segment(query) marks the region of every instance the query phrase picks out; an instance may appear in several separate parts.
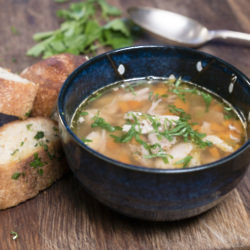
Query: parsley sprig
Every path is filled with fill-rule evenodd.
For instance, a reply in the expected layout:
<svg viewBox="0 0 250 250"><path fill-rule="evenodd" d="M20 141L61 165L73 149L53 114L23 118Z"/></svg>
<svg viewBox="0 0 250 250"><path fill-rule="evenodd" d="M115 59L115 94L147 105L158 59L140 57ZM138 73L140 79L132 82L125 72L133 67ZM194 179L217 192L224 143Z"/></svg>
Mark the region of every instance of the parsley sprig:
<svg viewBox="0 0 250 250"><path fill-rule="evenodd" d="M83 2L72 3L68 9L64 9L57 11L57 16L64 20L59 29L52 31L37 33L33 36L33 39L38 42L35 46L28 50L27 55L37 57L41 55L45 58L49 57L49 56L61 53L70 53L78 55L78 54L83 53L95 52L99 46L110 46L115 49L118 48L132 45L133 39L131 32L131 25L125 19L119 18L114 18L121 16L121 11L117 8L108 4L105 0L87 0Z"/></svg>
<svg viewBox="0 0 250 250"><path fill-rule="evenodd" d="M176 121L176 123L174 127L167 130L164 130L161 134L169 140L171 141L172 140L174 136L182 136L185 142L190 142L190 141L194 143L201 148L207 147L212 145L212 143L208 141L204 141L203 138L207 135L204 133L200 133L193 129L192 126L196 124L195 123L191 123L190 120L191 119L190 115L186 113L183 109L179 108L178 108L174 105L169 105L169 110L180 117L180 119Z"/></svg>
<svg viewBox="0 0 250 250"><path fill-rule="evenodd" d="M189 155L180 160L174 163L177 164L175 165L182 164L182 167L185 168L186 168L193 157Z"/></svg>
<svg viewBox="0 0 250 250"><path fill-rule="evenodd" d="M206 107L206 112L208 112L210 105L212 101L212 97L210 94L200 90L196 87L191 87L193 88L188 87L188 88L182 85L182 81L181 78L178 78L174 84L172 85L171 92L177 95L181 100L185 102L186 101L185 94L187 93L194 94L198 95L202 97L205 103ZM170 82L166 82L167 84Z"/></svg>
<svg viewBox="0 0 250 250"><path fill-rule="evenodd" d="M93 128L99 127L104 129L110 132L113 132L117 130L122 130L122 128L118 126L113 126L107 122L101 117L100 118L99 113L97 113L93 118L94 121L91 126Z"/></svg>

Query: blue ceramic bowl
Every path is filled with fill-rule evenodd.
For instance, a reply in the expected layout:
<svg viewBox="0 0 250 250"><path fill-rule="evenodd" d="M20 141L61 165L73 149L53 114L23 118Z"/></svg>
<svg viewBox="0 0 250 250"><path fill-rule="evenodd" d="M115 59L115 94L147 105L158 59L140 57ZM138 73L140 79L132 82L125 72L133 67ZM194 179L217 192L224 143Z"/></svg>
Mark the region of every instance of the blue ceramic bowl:
<svg viewBox="0 0 250 250"><path fill-rule="evenodd" d="M242 178L249 164L250 143L249 139L250 133L249 127L250 87L249 80L238 70L229 64L213 56L192 49L170 46L139 46L116 50L95 57L83 64L70 75L62 87L58 101L58 106L60 121L60 127L64 148L70 168L81 183L93 196L104 204L121 213L132 217L157 221L182 219L197 215L213 207L231 191ZM166 77L172 74L185 80L196 83L213 91L231 103L239 112L246 124L248 136L246 143L231 155L213 163L185 169L153 169L125 164L109 158L93 150L83 143L70 129L70 123L74 112L80 103L93 92L102 87L114 82L126 79L149 76Z"/></svg>

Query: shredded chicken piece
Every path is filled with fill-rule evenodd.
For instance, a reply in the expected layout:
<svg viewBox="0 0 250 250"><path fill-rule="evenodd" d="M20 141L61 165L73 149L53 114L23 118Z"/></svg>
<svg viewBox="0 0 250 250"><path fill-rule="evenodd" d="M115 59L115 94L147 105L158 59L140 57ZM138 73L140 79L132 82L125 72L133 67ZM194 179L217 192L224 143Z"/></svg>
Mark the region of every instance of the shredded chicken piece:
<svg viewBox="0 0 250 250"><path fill-rule="evenodd" d="M194 147L192 143L181 143L174 145L168 152L173 158L168 157L169 162L167 163L163 163L165 162L161 159L157 159L156 162L156 167L159 168L169 168L171 169L176 168L175 163L176 162L181 160L190 154Z"/></svg>
<svg viewBox="0 0 250 250"><path fill-rule="evenodd" d="M152 133L148 135L148 140L150 143L151 144L155 144L157 143L161 145L159 146L161 146L163 150L168 151L175 143L176 145L177 140L176 137L173 137L173 138L170 142L167 138L163 137L159 139L156 134ZM154 153L156 153L155 151Z"/></svg>
<svg viewBox="0 0 250 250"><path fill-rule="evenodd" d="M191 167L196 166L202 165L201 164L200 153L196 152L192 153L192 158L189 163L189 166L193 166Z"/></svg>
<svg viewBox="0 0 250 250"><path fill-rule="evenodd" d="M152 102L152 104L150 108L148 109L147 113L152 115L155 114L155 110L160 102L162 101L162 99L158 99L157 101Z"/></svg>
<svg viewBox="0 0 250 250"><path fill-rule="evenodd" d="M210 125L212 125L208 122L204 121L202 124L201 128L201 132L203 133L210 134L211 132Z"/></svg>
<svg viewBox="0 0 250 250"><path fill-rule="evenodd" d="M230 139L231 139L237 142L240 142L240 138L234 136L230 133L229 135Z"/></svg>
<svg viewBox="0 0 250 250"><path fill-rule="evenodd" d="M130 120L134 120L134 116L135 117L138 119L139 125L140 126L136 125L135 128L138 132L139 130L141 134L148 134L154 131L154 129L152 125L152 122L145 116L147 115L140 112L129 112L124 115L124 118ZM163 131L165 126L169 127L172 123L174 125L177 120L179 120L179 116L171 115L153 115L152 118L157 120L161 125L160 127L159 125L159 131ZM124 132L128 132L130 130L131 126L132 125L126 124L122 128Z"/></svg>
<svg viewBox="0 0 250 250"><path fill-rule="evenodd" d="M105 151L106 145L106 132L103 128L101 132L93 131L89 134L87 135L86 139L90 140L92 141L87 143L92 147L90 148L92 148L97 151L101 152L101 153Z"/></svg>
<svg viewBox="0 0 250 250"><path fill-rule="evenodd" d="M96 109L90 109L86 110L88 112L88 116L86 116L90 119L92 119L98 112L98 110Z"/></svg>
<svg viewBox="0 0 250 250"><path fill-rule="evenodd" d="M183 159L184 158L189 155L191 151L192 151L194 147L192 143L180 143L175 145L169 150L168 154L169 153L172 157L173 155L173 159L171 159L172 162L176 162Z"/></svg>
<svg viewBox="0 0 250 250"><path fill-rule="evenodd" d="M213 135L207 135L203 140L205 141L209 141L213 143L214 145L220 149L225 152L232 152L234 151L233 147L224 142L222 139L217 136Z"/></svg>
<svg viewBox="0 0 250 250"><path fill-rule="evenodd" d="M105 109L102 110L106 112L103 113L108 114L113 114L117 113L118 109L118 105L116 103L118 99L116 96L115 98L113 98L111 102L104 106Z"/></svg>
<svg viewBox="0 0 250 250"><path fill-rule="evenodd" d="M136 100L140 101L149 99L148 98L148 95L150 91L151 90L147 87L142 89L141 89L132 93L127 93L119 96L120 100Z"/></svg>

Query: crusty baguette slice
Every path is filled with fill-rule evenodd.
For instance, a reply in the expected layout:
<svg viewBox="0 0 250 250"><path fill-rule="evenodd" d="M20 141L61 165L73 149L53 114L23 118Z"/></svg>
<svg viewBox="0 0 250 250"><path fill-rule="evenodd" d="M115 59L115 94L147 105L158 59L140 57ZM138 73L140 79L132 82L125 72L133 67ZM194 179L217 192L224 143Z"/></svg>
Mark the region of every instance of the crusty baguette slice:
<svg viewBox="0 0 250 250"><path fill-rule="evenodd" d="M36 116L51 117L56 108L56 104L59 91L63 83L66 79L69 74L76 68L88 59L85 57L77 56L69 54L59 54L40 61L37 63L27 68L21 72L21 76L34 82L40 85L39 87L32 111L32 116Z"/></svg>
<svg viewBox="0 0 250 250"><path fill-rule="evenodd" d="M29 80L23 78L16 74L12 73L6 69L0 68L0 112L3 113L19 117L23 119L27 118L27 117L31 111L38 89L38 85L34 83Z"/></svg>
<svg viewBox="0 0 250 250"><path fill-rule="evenodd" d="M62 150L56 123L47 118L37 117L24 120L14 121L4 125L0 129L0 209L4 209L18 204L37 195L39 191L49 187L53 182L61 177L66 172L66 165L64 165L62 158Z"/></svg>

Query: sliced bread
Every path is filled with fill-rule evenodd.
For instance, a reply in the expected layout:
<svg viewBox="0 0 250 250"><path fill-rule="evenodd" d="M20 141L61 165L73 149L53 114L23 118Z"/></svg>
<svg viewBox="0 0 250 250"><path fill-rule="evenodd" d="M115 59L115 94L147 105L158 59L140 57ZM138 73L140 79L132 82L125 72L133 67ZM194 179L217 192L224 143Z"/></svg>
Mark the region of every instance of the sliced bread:
<svg viewBox="0 0 250 250"><path fill-rule="evenodd" d="M32 116L36 116L51 117L56 109L56 104L59 91L62 85L70 73L88 59L85 57L77 56L69 54L59 54L40 61L21 72L21 76L25 78L38 84L39 86L38 92L36 97L32 111Z"/></svg>
<svg viewBox="0 0 250 250"><path fill-rule="evenodd" d="M12 73L6 69L0 68L0 112L6 114L16 116L22 119L24 119L28 117L31 111L38 89L38 85L29 80L23 78L16 74Z"/></svg>
<svg viewBox="0 0 250 250"><path fill-rule="evenodd" d="M53 182L61 177L65 172L67 167L64 163L61 144L56 123L47 118L37 117L35 118L29 118L26 120L19 120L8 123L0 127L0 209L3 209L14 206L37 195L38 192L50 186Z"/></svg>

